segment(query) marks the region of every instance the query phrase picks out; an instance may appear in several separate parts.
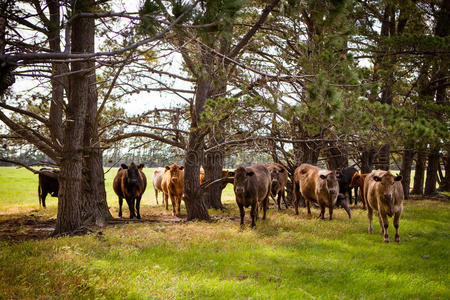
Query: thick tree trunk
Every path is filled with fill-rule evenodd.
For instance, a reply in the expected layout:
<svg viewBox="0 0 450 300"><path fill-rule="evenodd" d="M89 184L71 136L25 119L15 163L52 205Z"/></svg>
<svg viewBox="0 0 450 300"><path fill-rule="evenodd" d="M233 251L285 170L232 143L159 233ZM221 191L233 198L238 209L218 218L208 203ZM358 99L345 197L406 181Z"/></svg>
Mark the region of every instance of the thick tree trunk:
<svg viewBox="0 0 450 300"><path fill-rule="evenodd" d="M386 170L384 171L386 171L390 169L390 144L384 144L380 149L377 154L376 157L376 166L375 164L376 169Z"/></svg>
<svg viewBox="0 0 450 300"><path fill-rule="evenodd" d="M429 196L431 196L437 194L436 183L437 185L437 175L439 164L439 151L437 150L432 150L428 157L428 162L426 174L426 178L424 195Z"/></svg>
<svg viewBox="0 0 450 300"><path fill-rule="evenodd" d="M444 162L445 172L444 176L440 184L439 189L440 191L445 192L450 192L450 154L448 151L447 153L447 157L444 158Z"/></svg>
<svg viewBox="0 0 450 300"><path fill-rule="evenodd" d="M4 93L15 81L15 77L12 73L15 67L14 66L0 60L0 99ZM8 20L2 15L5 15L9 5L14 2L5 2L0 4L0 55L4 54L5 49L6 45L6 41L5 37L7 25L8 25Z"/></svg>
<svg viewBox="0 0 450 300"><path fill-rule="evenodd" d="M348 165L348 158L347 154L345 150L333 145L332 147L331 145L327 152L327 161L326 159L327 164L327 168L330 170L335 170L339 168L346 168Z"/></svg>
<svg viewBox="0 0 450 300"><path fill-rule="evenodd" d="M414 180L413 189L410 194L414 194L421 195L423 194L424 179L425 169L426 158L426 154L422 152L418 152L417 155Z"/></svg>
<svg viewBox="0 0 450 300"><path fill-rule="evenodd" d="M410 190L411 172L412 164L414 155L414 151L407 149L408 150L404 150L402 158L401 172L400 173L403 177L401 182L403 187L404 195L404 199L408 199Z"/></svg>
<svg viewBox="0 0 450 300"><path fill-rule="evenodd" d="M224 161L224 155L222 151L214 151L206 154L203 166L205 171L205 182L216 180L222 178L222 173ZM224 207L221 201L222 188L222 184L214 184L209 187L204 193L204 201L208 208L223 209Z"/></svg>
<svg viewBox="0 0 450 300"><path fill-rule="evenodd" d="M66 112L66 119L64 131L64 143L63 147L59 180L59 192L57 221L54 235L67 234L73 233L79 231L82 225L81 212L82 196L83 144L83 137L85 125L85 121L89 99L89 76L84 72L79 71L86 70L89 66L88 62L75 61L71 63L73 75L72 73L69 78L70 82L70 93L68 99L68 106ZM71 37L73 53L85 53L92 49L93 40L94 22L93 18L74 18L72 25L72 30ZM80 0L73 5L74 13L86 12L93 7L93 0Z"/></svg>
<svg viewBox="0 0 450 300"><path fill-rule="evenodd" d="M369 173L372 171L373 167L374 153L373 149L369 149L371 150L366 150L362 151L361 156L361 172L362 174Z"/></svg>

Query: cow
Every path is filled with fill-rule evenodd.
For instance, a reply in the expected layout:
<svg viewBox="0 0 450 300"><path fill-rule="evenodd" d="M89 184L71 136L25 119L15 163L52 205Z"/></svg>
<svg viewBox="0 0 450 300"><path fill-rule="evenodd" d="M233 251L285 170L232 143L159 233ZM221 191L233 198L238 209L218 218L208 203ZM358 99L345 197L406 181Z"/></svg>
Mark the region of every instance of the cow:
<svg viewBox="0 0 450 300"><path fill-rule="evenodd" d="M163 176L166 169L161 167L156 169L155 170L153 174L153 186L155 193L156 203L158 206L158 192L163 192L162 187L161 185ZM164 204L164 196L163 198L163 206Z"/></svg>
<svg viewBox="0 0 450 300"><path fill-rule="evenodd" d="M38 179L38 189L39 205L46 208L46 204L45 202L47 194L49 194L53 197L58 197L59 183L57 178L59 170L55 169L41 168L39 172Z"/></svg>
<svg viewBox="0 0 450 300"><path fill-rule="evenodd" d="M361 201L363 204L363 209L366 209L366 202L363 191L364 191L364 181L368 174L370 173L363 174L359 174L357 171L353 176L351 181L349 185L350 188L358 187L359 189L359 193ZM355 206L356 204L356 199L355 201Z"/></svg>
<svg viewBox="0 0 450 300"><path fill-rule="evenodd" d="M170 166L165 166L165 170L162 181L162 185L163 195L166 207L166 210L168 210L168 198L170 197L172 203L173 211L172 215L180 215L180 209L181 201L184 191L184 166L179 166L175 163Z"/></svg>
<svg viewBox="0 0 450 300"><path fill-rule="evenodd" d="M123 197L127 202L130 213L130 219L134 218L141 219L140 210L140 202L143 194L146 188L147 182L146 177L142 170L144 166L144 163L137 166L132 162L129 166L122 164L118 171L118 172L114 179L113 184L113 188L118 197L119 201L119 217L122 218L122 211Z"/></svg>
<svg viewBox="0 0 450 300"><path fill-rule="evenodd" d="M339 193L339 186L335 171L325 170L321 169L318 167L308 164L302 164L295 170L294 177L294 202L295 212L298 216L298 204L300 196L304 198L307 209L308 215L311 215L310 204L313 201L318 203L321 211L319 217L324 220L325 210L327 206L329 210L329 219L332 220L333 209L336 203ZM350 210L345 209L350 219L351 217Z"/></svg>
<svg viewBox="0 0 450 300"><path fill-rule="evenodd" d="M339 185L339 192L349 199L349 203L351 204L353 203L352 198L352 188L349 186L351 182L353 175L358 171L353 167L346 167L348 168L344 168L337 170L337 174ZM356 206L357 188L357 187L355 187L355 204Z"/></svg>
<svg viewBox="0 0 450 300"><path fill-rule="evenodd" d="M272 198L277 197L276 203L277 201L278 210L281 210L281 199L282 197L286 209L288 206L286 202L285 187L287 183L288 179L288 173L286 168L282 165L278 163L267 163L265 165L269 172L271 176L271 194Z"/></svg>
<svg viewBox="0 0 450 300"><path fill-rule="evenodd" d="M395 242L399 242L400 239L398 231L399 225L399 221L403 208L403 201L404 197L402 183L401 185L402 175L395 176L390 171L374 170L365 178L364 185L364 195L367 202L369 225L368 233L373 233L372 221L373 215L373 210L377 211L381 230L381 233L384 234L384 242L389 243L388 226L389 225L387 216L394 217L393 221L395 229Z"/></svg>
<svg viewBox="0 0 450 300"><path fill-rule="evenodd" d="M240 223L243 227L245 212L244 207L248 208L250 205L251 209L250 214L252 219L251 223L251 227L255 227L258 216L259 206L262 205L264 210L263 215L263 220L267 219L266 218L267 203L271 188L271 182L270 173L264 165L256 165L247 167L241 166L235 170L234 179L234 190L237 204L240 211Z"/></svg>

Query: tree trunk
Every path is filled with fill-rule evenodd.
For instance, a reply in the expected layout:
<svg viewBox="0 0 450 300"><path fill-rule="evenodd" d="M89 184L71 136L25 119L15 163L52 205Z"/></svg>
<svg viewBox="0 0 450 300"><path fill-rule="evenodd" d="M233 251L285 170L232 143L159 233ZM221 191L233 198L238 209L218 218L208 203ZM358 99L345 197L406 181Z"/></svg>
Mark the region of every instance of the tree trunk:
<svg viewBox="0 0 450 300"><path fill-rule="evenodd" d="M370 173L372 170L373 163L374 157L374 153L373 149L369 149L371 150L366 150L362 151L361 156L361 173L363 174Z"/></svg>
<svg viewBox="0 0 450 300"><path fill-rule="evenodd" d="M402 175L402 183L404 194L404 199L408 199L410 190L411 172L412 164L414 155L414 151L412 150L406 149L408 150L404 150L402 160L401 170L400 174Z"/></svg>
<svg viewBox="0 0 450 300"><path fill-rule="evenodd" d="M439 151L437 150L432 150L428 157L428 162L426 174L426 178L424 195L429 196L431 196L437 194L436 184L437 182L437 173L439 165Z"/></svg>
<svg viewBox="0 0 450 300"><path fill-rule="evenodd" d="M390 144L384 144L380 149L377 154L376 157L376 161L377 161L375 166L377 170L378 169L384 170L386 171L390 169Z"/></svg>
<svg viewBox="0 0 450 300"><path fill-rule="evenodd" d="M8 88L15 82L15 77L12 73L15 67L11 65L6 62L0 60L0 99ZM7 14L5 13L8 9L8 6L14 2L5 2L0 4L0 55L3 55L5 50L6 44L6 38L5 38L8 22L7 18L2 16Z"/></svg>
<svg viewBox="0 0 450 300"><path fill-rule="evenodd" d="M348 165L348 157L346 151L334 145L331 145L327 152L327 168L330 170L335 170L339 168L346 168Z"/></svg>
<svg viewBox="0 0 450 300"><path fill-rule="evenodd" d="M439 189L440 191L445 192L450 192L450 157L449 152L447 152L447 156L444 158L444 162L445 172L444 177L440 184Z"/></svg>
<svg viewBox="0 0 450 300"><path fill-rule="evenodd" d="M224 156L223 151L214 151L206 154L203 166L205 171L205 182L219 179L222 177L222 173L224 161ZM223 209L224 207L221 201L222 188L222 184L214 184L209 187L204 193L204 201L208 208Z"/></svg>
<svg viewBox="0 0 450 300"><path fill-rule="evenodd" d="M73 61L71 71L74 73L69 76L70 84L70 93L68 99L68 106L66 112L66 119L64 131L64 141L59 179L59 192L57 221L54 235L73 233L80 230L82 225L81 212L82 196L83 144L83 137L85 125L85 121L89 99L89 81L88 74L79 71L86 70L89 66L88 62L78 61ZM85 53L91 50L93 44L94 20L91 18L74 18L72 25L71 39L73 53ZM74 14L90 11L88 10L93 7L93 0L80 0L74 4Z"/></svg>
<svg viewBox="0 0 450 300"><path fill-rule="evenodd" d="M426 154L423 152L418 152L417 155L414 180L413 189L410 194L414 194L421 195L423 194L424 178L425 170Z"/></svg>

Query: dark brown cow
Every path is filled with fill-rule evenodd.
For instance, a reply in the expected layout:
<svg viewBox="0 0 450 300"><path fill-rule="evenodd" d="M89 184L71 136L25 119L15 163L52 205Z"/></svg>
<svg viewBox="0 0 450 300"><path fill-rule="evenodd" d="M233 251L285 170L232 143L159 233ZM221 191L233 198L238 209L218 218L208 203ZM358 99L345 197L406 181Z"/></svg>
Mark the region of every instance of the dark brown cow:
<svg viewBox="0 0 450 300"><path fill-rule="evenodd" d="M353 176L350 184L349 185L350 188L358 187L359 189L359 193L361 200L363 204L363 209L366 209L366 203L367 203L364 196L364 181L368 174L370 173L363 174L359 174L357 171ZM356 199L355 201L355 206L356 204Z"/></svg>
<svg viewBox="0 0 450 300"><path fill-rule="evenodd" d="M144 166L143 164L136 166L133 162L129 166L122 164L118 171L118 172L114 179L113 184L113 188L119 199L119 217L122 217L122 210L123 198L125 198L127 202L130 212L130 219L137 216L137 219L141 219L140 210L140 202L147 185L146 177L142 170Z"/></svg>
<svg viewBox="0 0 450 300"><path fill-rule="evenodd" d="M286 168L282 165L278 163L267 163L265 165L269 172L271 176L271 196L275 199L276 196L277 198L276 202L279 210L281 210L281 198L283 198L283 201L286 208L289 208L286 202L285 189L288 179L288 173Z"/></svg>
<svg viewBox="0 0 450 300"><path fill-rule="evenodd" d="M179 215L180 213L181 200L184 192L184 166L179 166L175 163L170 166L165 166L165 172L163 176L162 182L162 186L164 199L166 206L167 211L168 209L168 198L170 197L173 207L173 211L172 215Z"/></svg>
<svg viewBox="0 0 450 300"><path fill-rule="evenodd" d="M58 197L59 184L57 178L59 170L55 169L41 168L38 177L38 190L39 204L46 208L46 204L45 202L47 194L49 194L53 197Z"/></svg>
<svg viewBox="0 0 450 300"><path fill-rule="evenodd" d="M389 242L388 229L388 221L387 216L394 216L395 238L396 243L400 241L398 230L399 226L399 221L403 208L403 197L404 199L403 188L401 182L402 176L394 176L390 171L374 170L366 177L364 185L364 194L368 204L369 233L373 233L372 221L373 215L373 210L378 211L378 214L381 231L384 235L384 240L387 244Z"/></svg>
<svg viewBox="0 0 450 300"><path fill-rule="evenodd" d="M241 220L241 226L244 225L244 220L245 212L244 207L248 207L251 206L251 210L250 214L252 219L251 226L252 227L256 226L256 221L258 217L258 206L262 205L264 210L263 217L263 221L266 217L267 204L271 186L271 181L269 172L265 166L260 165L245 167L241 166L235 171L234 182L234 190L238 207L239 207Z"/></svg>
<svg viewBox="0 0 450 300"><path fill-rule="evenodd" d="M302 164L295 170L294 177L294 199L295 213L298 214L298 202L300 195L304 198L307 208L308 215L311 215L310 202L313 201L318 203L321 211L319 218L324 219L325 209L327 206L329 209L329 218L332 219L333 209L338 197L339 191L339 186L335 171L324 170L312 165L306 164ZM350 213L348 218L351 218Z"/></svg>
<svg viewBox="0 0 450 300"><path fill-rule="evenodd" d="M162 180L165 170L165 168L160 167L155 170L153 174L153 186L155 193L156 203L158 206L158 191L163 192L162 187ZM163 198L163 206L164 204L164 196Z"/></svg>

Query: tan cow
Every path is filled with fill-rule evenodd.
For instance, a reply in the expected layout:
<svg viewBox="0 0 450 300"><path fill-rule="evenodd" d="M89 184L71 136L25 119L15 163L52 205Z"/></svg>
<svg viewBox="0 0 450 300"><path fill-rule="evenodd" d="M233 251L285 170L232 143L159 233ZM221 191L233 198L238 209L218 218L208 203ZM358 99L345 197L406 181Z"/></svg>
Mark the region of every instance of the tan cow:
<svg viewBox="0 0 450 300"><path fill-rule="evenodd" d="M329 219L332 220L333 208L336 203L339 192L339 187L338 180L334 171L319 169L321 168L308 164L302 164L295 170L294 177L294 199L295 213L298 214L298 202L300 195L304 198L307 209L308 215L311 215L310 202L313 201L318 203L321 211L319 218L324 219L325 209L327 206L329 209Z"/></svg>
<svg viewBox="0 0 450 300"><path fill-rule="evenodd" d="M394 217L393 221L396 233L395 234L395 241L398 242L400 241L398 230L399 226L399 221L403 208L403 197L404 199L403 188L401 183L402 175L395 176L390 171L374 170L366 177L364 184L364 196L367 202L369 225L368 233L373 233L372 221L374 209L378 214L381 231L384 235L384 240L387 244L389 242L388 229L388 221L387 216Z"/></svg>
<svg viewBox="0 0 450 300"><path fill-rule="evenodd" d="M281 210L281 199L282 197L286 209L288 206L286 202L285 187L287 183L288 179L288 173L286 168L282 165L278 163L267 163L265 165L269 172L271 176L271 194L272 198L278 197L277 198L276 202L279 210Z"/></svg>
<svg viewBox="0 0 450 300"><path fill-rule="evenodd" d="M241 226L244 225L244 220L245 212L244 207L248 207L251 206L251 210L250 214L252 219L251 227L255 227L258 216L258 206L262 205L264 210L263 217L263 221L266 217L267 204L271 186L270 174L266 167L262 165L256 165L252 166L246 167L241 166L236 169L234 179L234 190L237 204L240 210Z"/></svg>
<svg viewBox="0 0 450 300"><path fill-rule="evenodd" d="M359 188L359 192L363 205L363 209L366 209L366 205L367 203L364 196L364 183L365 179L369 174L370 173L363 174L359 174L357 171L353 176L350 184L349 185L350 188L358 187ZM356 198L355 200L355 207L356 205Z"/></svg>
<svg viewBox="0 0 450 300"><path fill-rule="evenodd" d="M166 209L168 210L168 198L170 197L173 207L173 211L172 215L180 215L180 209L181 201L184 191L184 166L179 166L175 163L170 166L165 166L165 170L162 181L162 187L164 200L166 205Z"/></svg>
<svg viewBox="0 0 450 300"><path fill-rule="evenodd" d="M155 192L155 196L157 205L158 205L158 192L163 192L162 187L162 180L165 170L165 168L160 167L156 169L155 170L153 174L153 187ZM164 195L163 197L163 206L164 204Z"/></svg>

